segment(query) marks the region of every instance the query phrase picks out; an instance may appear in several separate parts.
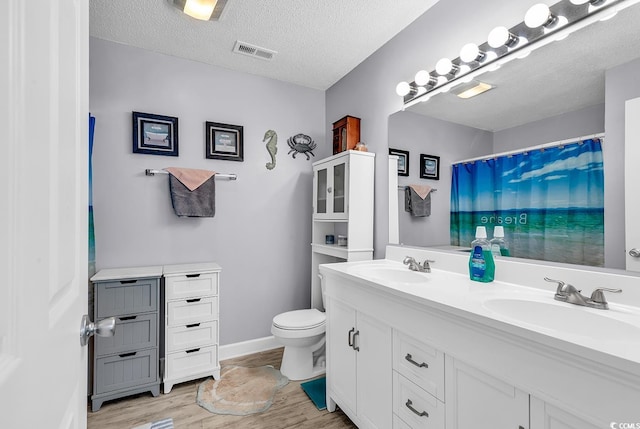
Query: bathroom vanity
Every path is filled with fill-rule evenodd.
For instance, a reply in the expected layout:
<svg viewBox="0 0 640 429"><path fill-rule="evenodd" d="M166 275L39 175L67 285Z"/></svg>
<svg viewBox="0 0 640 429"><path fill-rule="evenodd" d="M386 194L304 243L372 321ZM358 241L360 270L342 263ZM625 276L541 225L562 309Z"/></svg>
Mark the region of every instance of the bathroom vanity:
<svg viewBox="0 0 640 429"><path fill-rule="evenodd" d="M496 264L496 281L487 284L469 281L467 270L467 253L388 245L385 260L322 265L320 270L326 289L327 331L327 405L331 412L338 405L360 428L517 429L602 429L640 421L640 289L640 279L635 275L582 270L557 264L539 265L525 261L498 257ZM555 286L544 281L544 276L564 280L589 293L598 286L622 288L623 294L608 297L610 310L592 309L554 300ZM431 273L412 272L401 262L407 255L419 260L434 259Z"/></svg>

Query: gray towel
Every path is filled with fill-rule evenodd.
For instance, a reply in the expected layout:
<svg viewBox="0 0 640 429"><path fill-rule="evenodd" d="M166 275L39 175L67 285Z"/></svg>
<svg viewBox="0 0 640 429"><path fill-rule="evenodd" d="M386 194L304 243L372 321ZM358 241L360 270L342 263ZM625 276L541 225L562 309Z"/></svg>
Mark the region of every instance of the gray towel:
<svg viewBox="0 0 640 429"><path fill-rule="evenodd" d="M192 192L181 182L171 174L169 174L169 184L172 203L176 215L182 217L214 217L215 213L215 177L214 175Z"/></svg>
<svg viewBox="0 0 640 429"><path fill-rule="evenodd" d="M427 195L423 200L411 187L407 186L405 189L405 211L410 213L414 216L419 217L423 217L430 216L431 210L431 193L427 194Z"/></svg>

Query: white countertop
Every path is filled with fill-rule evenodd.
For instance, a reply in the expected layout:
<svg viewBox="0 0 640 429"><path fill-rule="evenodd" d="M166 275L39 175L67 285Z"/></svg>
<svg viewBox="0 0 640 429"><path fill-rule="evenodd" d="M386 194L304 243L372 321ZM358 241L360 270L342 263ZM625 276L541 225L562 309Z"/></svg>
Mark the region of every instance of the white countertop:
<svg viewBox="0 0 640 429"><path fill-rule="evenodd" d="M554 300L555 285L549 283L549 289L533 288L500 281L485 283L471 281L467 275L433 268L431 273L420 273L409 271L407 267L398 261L379 260L320 265L320 272L324 274L334 274L354 280L360 284L423 306L478 323L536 342L640 375L640 308L611 302L609 310L600 310L575 305Z"/></svg>
<svg viewBox="0 0 640 429"><path fill-rule="evenodd" d="M144 267L134 267L124 268L102 269L89 279L94 282L101 281L116 280L140 278L148 278L161 277L163 272L163 266L146 266Z"/></svg>

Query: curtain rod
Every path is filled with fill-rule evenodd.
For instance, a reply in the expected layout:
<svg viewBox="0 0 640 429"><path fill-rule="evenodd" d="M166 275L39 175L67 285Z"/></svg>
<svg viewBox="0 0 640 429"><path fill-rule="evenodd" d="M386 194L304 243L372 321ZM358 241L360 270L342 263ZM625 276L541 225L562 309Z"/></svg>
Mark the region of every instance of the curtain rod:
<svg viewBox="0 0 640 429"><path fill-rule="evenodd" d="M216 173L213 178L218 179L218 178L223 179L234 180L238 179L236 174L224 174ZM145 169L145 175L150 176L152 176L156 174L168 174L170 173L164 170L152 169Z"/></svg>
<svg viewBox="0 0 640 429"><path fill-rule="evenodd" d="M498 157L516 154L552 147L560 146L572 143L576 143L591 139L601 139L604 137L604 133L598 133L596 134L588 135L579 137L562 140L538 145L526 148L494 154L453 162L452 165L477 161L486 160Z"/></svg>

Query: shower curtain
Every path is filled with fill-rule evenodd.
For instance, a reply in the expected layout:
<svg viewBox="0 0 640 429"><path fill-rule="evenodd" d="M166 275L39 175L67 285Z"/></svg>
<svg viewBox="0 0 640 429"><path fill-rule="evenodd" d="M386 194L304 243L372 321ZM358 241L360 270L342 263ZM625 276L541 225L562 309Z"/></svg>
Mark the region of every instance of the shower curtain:
<svg viewBox="0 0 640 429"><path fill-rule="evenodd" d="M477 161L454 164L452 170L451 213L451 244L468 247L474 238L476 226L485 225L490 239L495 225L503 225L511 256L526 258L595 266L604 266L604 185L602 147L599 138L559 146L544 148Z"/></svg>
<svg viewBox="0 0 640 429"><path fill-rule="evenodd" d="M95 272L95 241L93 215L92 194L92 159L93 141L95 125L95 117L89 115L89 157L88 162L89 166L88 171L88 178L89 182L88 187L88 199L89 201L88 214L88 273L90 278Z"/></svg>

